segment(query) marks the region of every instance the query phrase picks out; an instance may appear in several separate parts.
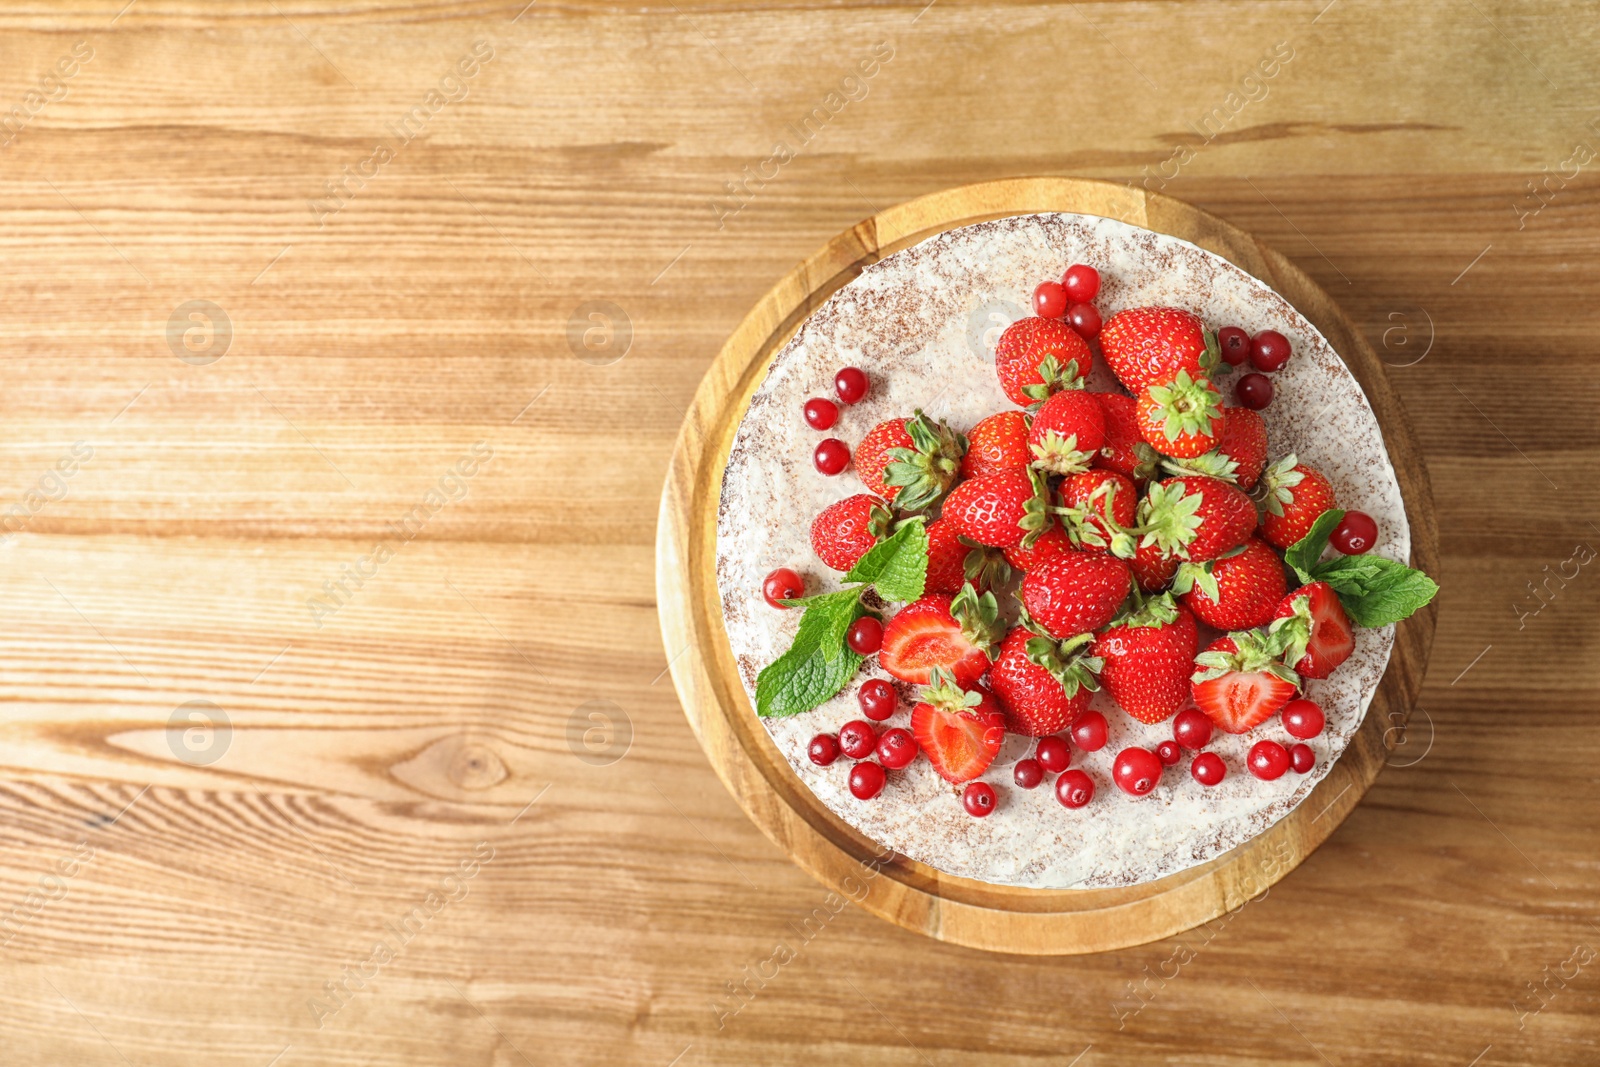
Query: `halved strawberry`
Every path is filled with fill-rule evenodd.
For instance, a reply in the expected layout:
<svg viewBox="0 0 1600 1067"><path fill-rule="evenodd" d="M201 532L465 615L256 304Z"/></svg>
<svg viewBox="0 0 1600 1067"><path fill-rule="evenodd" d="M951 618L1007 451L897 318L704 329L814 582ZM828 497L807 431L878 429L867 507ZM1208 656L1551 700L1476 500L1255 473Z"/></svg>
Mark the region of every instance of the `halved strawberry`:
<svg viewBox="0 0 1600 1067"><path fill-rule="evenodd" d="M1257 491L1262 503L1260 522L1263 539L1280 548L1288 548L1304 537L1321 514L1336 505L1335 493L1328 479L1315 469L1300 463L1292 452L1263 471Z"/></svg>
<svg viewBox="0 0 1600 1067"><path fill-rule="evenodd" d="M1153 724L1167 720L1190 700L1190 677L1199 640L1198 629L1191 611L1174 603L1169 595L1162 595L1145 602L1127 616L1101 632L1093 647L1093 655L1104 661L1099 676L1109 692L1129 715L1142 723Z"/></svg>
<svg viewBox="0 0 1600 1067"><path fill-rule="evenodd" d="M899 680L928 685L935 669L950 672L958 686L970 686L988 670L997 644L1005 633L993 593L976 594L968 585L955 597L943 594L928 594L899 611L885 624L879 656L879 667Z"/></svg>
<svg viewBox="0 0 1600 1067"><path fill-rule="evenodd" d="M999 550L983 547L963 538L952 520L941 518L927 524L928 546L928 564L924 592L955 595L969 579L980 592L1009 580L1010 570Z"/></svg>
<svg viewBox="0 0 1600 1067"><path fill-rule="evenodd" d="M933 422L918 409L910 419L898 418L882 422L868 432L856 449L853 458L857 473L866 487L905 510L918 511L930 507L943 498L957 478L967 446L967 439L941 422Z"/></svg>
<svg viewBox="0 0 1600 1067"><path fill-rule="evenodd" d="M1157 474L1160 457L1144 439L1139 430L1137 418L1137 401L1130 397L1115 393L1095 393L1105 413L1105 442L1095 460L1095 467L1111 470L1140 482Z"/></svg>
<svg viewBox="0 0 1600 1067"><path fill-rule="evenodd" d="M1274 618L1287 586L1283 564L1275 552L1261 539L1252 537L1232 553L1202 564L1186 563L1179 568L1174 587L1183 597L1183 603L1208 625L1224 631L1235 631L1265 625Z"/></svg>
<svg viewBox="0 0 1600 1067"><path fill-rule="evenodd" d="M858 494L835 503L824 509L813 522L810 532L810 539L813 549L826 565L837 571L846 572L887 533L892 517L885 500L869 494Z"/></svg>
<svg viewBox="0 0 1600 1067"><path fill-rule="evenodd" d="M1301 650L1299 643L1292 647L1287 657L1296 672L1306 678L1325 679L1352 654L1355 643L1353 627L1333 588L1327 582L1317 581L1304 586L1284 598L1277 608L1275 615L1276 620L1297 619L1301 622L1295 629L1304 633L1303 655L1295 658L1294 653ZM1272 627L1276 628L1286 625L1275 620Z"/></svg>
<svg viewBox="0 0 1600 1067"><path fill-rule="evenodd" d="M1102 664L1086 653L1093 635L1082 634L1066 642L1058 642L1038 631L1042 629L1017 626L1006 637L990 671L990 683L1004 711L1008 731L1036 738L1063 731L1086 709L1098 684L1094 674Z"/></svg>
<svg viewBox="0 0 1600 1067"><path fill-rule="evenodd" d="M991 415L977 423L967 435L968 447L961 464L961 477L970 478L1028 466L1033 457L1028 447L1029 417L1026 412L1012 410Z"/></svg>
<svg viewBox="0 0 1600 1067"><path fill-rule="evenodd" d="M1048 512L1047 489L1041 475L1027 468L1001 470L996 473L966 480L957 485L945 500L941 514L955 523L959 532L979 544L1004 549L1035 541L1052 522Z"/></svg>
<svg viewBox="0 0 1600 1067"><path fill-rule="evenodd" d="M1008 398L1021 407L1036 407L1060 389L1075 387L1080 380L1089 374L1092 364L1092 354L1086 341L1061 320L1032 316L1014 322L1003 331L995 349L995 366L1000 383Z"/></svg>
<svg viewBox="0 0 1600 1067"><path fill-rule="evenodd" d="M1033 417L1028 440L1033 466L1052 474L1071 474L1088 470L1095 455L1105 442L1105 413L1096 396L1081 389L1069 389L1053 394Z"/></svg>
<svg viewBox="0 0 1600 1067"><path fill-rule="evenodd" d="M1088 554L1075 551L1059 554L1041 562L1024 577L1021 593L1025 609L1049 634L1063 640L1105 626L1112 618L1133 587L1132 575L1127 562L1112 556Z"/></svg>
<svg viewBox="0 0 1600 1067"><path fill-rule="evenodd" d="M1279 661L1283 648L1279 640L1258 630L1250 630L1219 638L1195 659L1196 672L1191 676L1191 692L1197 706L1222 730L1236 734L1245 733L1277 713L1295 694L1299 681L1296 674Z"/></svg>
<svg viewBox="0 0 1600 1067"><path fill-rule="evenodd" d="M978 685L966 692L944 671L935 671L929 685L922 690L911 714L911 731L920 749L940 776L952 783L966 782L983 774L992 763L1004 740L1005 721L989 691Z"/></svg>

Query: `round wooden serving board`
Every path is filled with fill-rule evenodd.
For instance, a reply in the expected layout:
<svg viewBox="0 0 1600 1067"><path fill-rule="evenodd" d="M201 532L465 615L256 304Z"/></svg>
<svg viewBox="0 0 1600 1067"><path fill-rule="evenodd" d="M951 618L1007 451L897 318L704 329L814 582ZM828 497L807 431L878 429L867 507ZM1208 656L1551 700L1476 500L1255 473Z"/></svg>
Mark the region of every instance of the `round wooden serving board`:
<svg viewBox="0 0 1600 1067"><path fill-rule="evenodd" d="M709 367L678 437L662 498L656 557L659 612L675 685L691 725L719 776L758 826L813 876L886 920L942 940L988 950L1028 954L1077 954L1141 945L1191 928L1238 907L1285 875L1332 833L1374 780L1387 757L1386 739L1408 715L1420 687L1434 631L1434 605L1399 625L1390 663L1361 727L1324 781L1294 811L1259 836L1206 864L1143 885L1116 889L1048 890L999 886L950 875L880 849L828 811L793 773L754 713L736 671L724 626L714 568L720 483L736 429L773 356L811 313L866 265L945 230L999 217L1046 211L1102 215L1187 240L1236 264L1280 293L1325 336L1361 383L1383 429L1411 524L1413 565L1437 575L1437 532L1428 477L1401 404L1389 388L1381 362L1325 292L1288 261L1234 226L1173 198L1116 184L1057 177L989 182L946 190L891 208L842 233L781 280L749 313Z"/></svg>

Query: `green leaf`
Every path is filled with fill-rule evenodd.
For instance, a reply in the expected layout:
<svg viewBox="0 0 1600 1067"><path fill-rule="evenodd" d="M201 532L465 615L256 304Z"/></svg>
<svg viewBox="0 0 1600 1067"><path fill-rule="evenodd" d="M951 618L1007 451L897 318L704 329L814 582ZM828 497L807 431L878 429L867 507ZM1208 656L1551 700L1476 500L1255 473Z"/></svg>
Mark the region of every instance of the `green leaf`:
<svg viewBox="0 0 1600 1067"><path fill-rule="evenodd" d="M756 690L758 715L762 717L782 717L797 714L816 707L840 691L857 672L864 658L848 647L844 638L852 623L865 612L860 603L861 588L857 587L793 602L805 608L794 642L788 650L759 673Z"/></svg>
<svg viewBox="0 0 1600 1067"><path fill-rule="evenodd" d="M925 587L928 562L928 539L925 524L918 518L906 523L863 555L845 577L846 581L871 583L880 596L887 601L911 602L922 596Z"/></svg>
<svg viewBox="0 0 1600 1067"><path fill-rule="evenodd" d="M1305 536L1285 551L1285 559L1304 583L1314 580L1309 576L1316 567L1327 545L1331 533L1346 514L1342 509L1330 508L1322 513L1315 521Z"/></svg>
<svg viewBox="0 0 1600 1067"><path fill-rule="evenodd" d="M1403 620L1430 602L1438 590L1437 584L1424 573L1388 559L1374 556L1345 556L1317 565L1312 572L1315 580L1325 581L1334 588L1347 614L1356 625L1372 628Z"/></svg>

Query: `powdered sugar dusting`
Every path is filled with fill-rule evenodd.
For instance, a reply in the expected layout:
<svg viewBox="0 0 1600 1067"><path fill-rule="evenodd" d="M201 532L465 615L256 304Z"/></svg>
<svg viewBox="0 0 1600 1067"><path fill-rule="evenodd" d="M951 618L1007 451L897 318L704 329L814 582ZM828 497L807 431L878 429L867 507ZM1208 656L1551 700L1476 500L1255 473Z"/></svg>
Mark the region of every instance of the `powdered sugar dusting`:
<svg viewBox="0 0 1600 1067"><path fill-rule="evenodd" d="M774 567L791 566L805 576L808 594L839 588L838 576L814 557L807 540L811 519L827 504L865 490L852 470L828 479L814 470L810 455L821 436L836 436L854 445L876 423L920 408L964 431L990 413L1011 408L992 372L992 343L1000 328L1025 313L1033 287L1076 261L1096 265L1104 282L1097 303L1105 317L1123 307L1163 304L1194 309L1210 327L1276 328L1291 340L1296 355L1274 378L1277 397L1265 413L1272 459L1291 451L1330 477L1341 505L1373 514L1382 532L1379 553L1404 562L1411 548L1403 504L1377 421L1360 387L1331 346L1287 301L1235 266L1182 240L1092 215L1046 214L1006 218L948 231L868 267L813 314L775 358L738 430L723 480L717 544L718 581L732 650L753 706L756 675L791 642L800 613L771 610L761 598L761 578ZM1359 726L1389 659L1394 627L1358 631L1355 653L1329 680L1308 682L1308 694L1327 712L1327 731L1311 743L1319 759L1312 773L1259 782L1243 768L1248 747L1265 736L1287 741L1275 718L1243 736L1218 735L1211 746L1229 766L1227 781L1207 790L1189 776L1187 756L1148 797L1135 800L1119 792L1109 778L1114 753L1132 744L1150 747L1171 736L1170 722L1148 727L1129 718L1102 692L1094 700L1111 723L1110 743L1097 753L1074 752L1074 765L1096 780L1097 796L1087 808L1071 812L1058 803L1049 782L1029 792L1011 784L1011 766L1031 750L1030 740L1011 736L985 779L995 785L1001 803L982 821L963 813L956 788L940 780L924 759L896 773L877 800L858 802L847 790L848 759L819 769L805 757L808 738L859 716L855 690L867 677L886 677L869 665L845 691L810 713L763 722L796 773L823 803L864 834L895 851L948 873L1001 884L1055 888L1127 886L1159 878L1210 860L1262 832L1297 806L1327 773ZM806 397L831 395L832 376L842 365L860 366L873 380L869 398L848 408L827 435L809 429L800 414ZM1109 371L1097 364L1091 387L1116 388ZM905 702L887 726L908 726L910 704Z"/></svg>

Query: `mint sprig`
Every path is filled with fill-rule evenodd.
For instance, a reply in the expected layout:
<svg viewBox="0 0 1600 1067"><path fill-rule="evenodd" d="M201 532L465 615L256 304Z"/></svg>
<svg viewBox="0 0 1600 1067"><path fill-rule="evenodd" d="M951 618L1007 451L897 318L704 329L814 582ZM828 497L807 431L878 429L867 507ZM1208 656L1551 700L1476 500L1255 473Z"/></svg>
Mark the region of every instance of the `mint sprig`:
<svg viewBox="0 0 1600 1067"><path fill-rule="evenodd" d="M1346 514L1342 509L1329 509L1319 516L1307 534L1285 551L1285 559L1303 583L1324 581L1335 590L1346 613L1356 625L1372 628L1403 620L1430 602L1438 590L1437 584L1423 572L1382 557L1368 555L1342 556L1326 561L1320 561L1331 534Z"/></svg>
<svg viewBox="0 0 1600 1067"><path fill-rule="evenodd" d="M758 674L756 689L757 714L762 717L785 717L813 709L842 690L859 669L864 657L847 647L845 637L852 624L868 612L860 602L865 589L872 587L886 601L911 601L921 597L926 583L928 539L924 520L918 517L905 523L861 557L844 579L857 584L841 590L782 603L805 610L790 648Z"/></svg>

